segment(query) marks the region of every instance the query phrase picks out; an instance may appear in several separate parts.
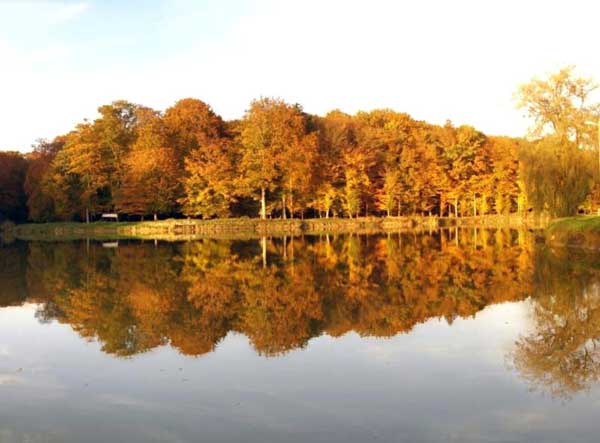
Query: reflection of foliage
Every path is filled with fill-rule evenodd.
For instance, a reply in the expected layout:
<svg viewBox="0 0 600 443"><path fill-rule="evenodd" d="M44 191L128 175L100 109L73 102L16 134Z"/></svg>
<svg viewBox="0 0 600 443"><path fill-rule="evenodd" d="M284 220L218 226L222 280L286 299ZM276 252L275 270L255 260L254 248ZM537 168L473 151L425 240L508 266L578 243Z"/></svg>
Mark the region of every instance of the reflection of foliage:
<svg viewBox="0 0 600 443"><path fill-rule="evenodd" d="M15 243L3 246L0 239L0 304L3 306L16 305L21 303L26 299L25 269L27 265L26 261L26 257L22 243Z"/></svg>
<svg viewBox="0 0 600 443"><path fill-rule="evenodd" d="M212 351L230 330L245 334L260 354L277 355L305 345L311 338L323 333L338 336L350 331L369 336L388 336L409 331L417 324L433 317L442 317L450 321L459 316L473 315L491 303L522 299L529 293L532 272L530 240L511 231L452 231L431 234L406 234L381 236L313 237L274 239L267 243L268 264L263 265L261 250L255 242L235 242L206 240L189 243L125 243L112 250L94 244L76 243L55 244L53 248L33 243L28 246L27 289L30 298L43 304L38 317L70 324L82 337L101 341L105 352L120 356L130 356L168 343L186 355L199 355Z"/></svg>
<svg viewBox="0 0 600 443"><path fill-rule="evenodd" d="M534 332L530 336L521 337L517 343L513 357L515 367L533 386L548 391L554 396L567 398L577 391L587 389L600 378L600 288L599 284L600 270L600 262L597 257L570 250L554 252L542 247L536 257L534 316L535 322Z"/></svg>

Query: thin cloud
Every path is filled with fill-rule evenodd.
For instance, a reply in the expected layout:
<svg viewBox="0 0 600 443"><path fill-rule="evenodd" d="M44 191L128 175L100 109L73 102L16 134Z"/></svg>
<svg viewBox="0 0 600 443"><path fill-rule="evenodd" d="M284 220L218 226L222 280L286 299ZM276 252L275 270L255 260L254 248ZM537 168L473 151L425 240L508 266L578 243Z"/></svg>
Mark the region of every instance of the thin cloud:
<svg viewBox="0 0 600 443"><path fill-rule="evenodd" d="M79 17L89 9L89 3L85 2L78 2L80 3L66 4L62 4L51 16L50 20L51 24L62 24L73 20Z"/></svg>

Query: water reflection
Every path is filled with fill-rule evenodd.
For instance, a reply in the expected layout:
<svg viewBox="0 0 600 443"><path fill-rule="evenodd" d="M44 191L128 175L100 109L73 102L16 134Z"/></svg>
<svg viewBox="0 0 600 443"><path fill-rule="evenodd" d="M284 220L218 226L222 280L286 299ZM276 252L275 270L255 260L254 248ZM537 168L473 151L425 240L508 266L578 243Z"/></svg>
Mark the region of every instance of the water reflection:
<svg viewBox="0 0 600 443"><path fill-rule="evenodd" d="M600 257L596 254L581 250L565 249L552 249L541 245L536 249L533 280L534 294L532 332L519 338L512 356L515 366L521 375L528 380L533 388L543 390L556 397L568 398L580 391L588 389L600 379L600 298Z"/></svg>
<svg viewBox="0 0 600 443"><path fill-rule="evenodd" d="M303 346L312 338L324 333L337 337L353 330L363 336L387 337L410 331L414 326L431 318L442 317L451 323L456 317L471 316L491 304L525 299L531 292L534 279L534 242L527 233L507 230L478 230L375 236L334 236L266 239L262 241L227 241L205 240L185 243L121 242L117 248L104 248L101 243L80 242L60 243L16 243L0 250L0 259L11 264L3 268L1 302L6 306L27 300L41 304L37 316L42 322L55 320L69 325L84 338L101 342L104 352L117 356L131 356L167 344L184 354L197 356L210 352L232 330L247 336L258 353L272 357Z"/></svg>
<svg viewBox="0 0 600 443"><path fill-rule="evenodd" d="M118 247L105 247L102 242L15 243L0 246L0 377L3 401L0 407L0 441L200 441L199 435L210 441L321 441L325 442L400 441L595 441L600 401L600 257L582 251L553 249L535 242L532 233L505 230L449 231L395 235L296 237L241 241L208 240L183 243L118 241Z"/></svg>
<svg viewBox="0 0 600 443"><path fill-rule="evenodd" d="M38 303L37 317L40 322L56 321L68 325L84 339L99 341L105 353L125 358L168 344L183 355L198 356L211 352L231 331L246 335L257 353L272 357L305 346L310 339L325 333L336 338L352 330L363 336L388 337L411 331L415 326L432 318L444 318L449 324L458 317L469 317L492 304L531 298L531 331L520 336L508 356L511 365L534 388L565 399L593 385L600 377L600 258L595 255L575 250L554 250L535 242L532 234L522 231L500 230L449 231L371 236L290 237L245 241L204 240L184 243L122 242L115 248L105 248L101 242L30 243L18 242L0 247L0 305L13 306L28 302Z"/></svg>

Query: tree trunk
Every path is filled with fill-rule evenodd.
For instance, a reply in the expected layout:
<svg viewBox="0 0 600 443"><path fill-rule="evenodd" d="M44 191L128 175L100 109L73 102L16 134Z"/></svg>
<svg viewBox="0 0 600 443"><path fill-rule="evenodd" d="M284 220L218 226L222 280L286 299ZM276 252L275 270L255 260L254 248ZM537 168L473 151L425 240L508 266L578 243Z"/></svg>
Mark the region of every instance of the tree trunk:
<svg viewBox="0 0 600 443"><path fill-rule="evenodd" d="M262 260L263 269L267 267L267 246L266 237L264 236L262 237L261 238Z"/></svg>
<svg viewBox="0 0 600 443"><path fill-rule="evenodd" d="M157 213L154 213L153 216L154 221L157 221L158 219Z"/></svg>
<svg viewBox="0 0 600 443"><path fill-rule="evenodd" d="M326 216L327 220L329 218L329 214L330 210L328 207L326 210Z"/></svg>
<svg viewBox="0 0 600 443"><path fill-rule="evenodd" d="M398 217L401 217L401 202L399 199L398 204Z"/></svg>
<svg viewBox="0 0 600 443"><path fill-rule="evenodd" d="M476 216L477 216L477 208L476 201L476 197L474 194L473 199L473 215Z"/></svg>
<svg viewBox="0 0 600 443"><path fill-rule="evenodd" d="M266 191L264 187L262 187L261 190L261 201L260 218L264 220L266 219Z"/></svg>
<svg viewBox="0 0 600 443"><path fill-rule="evenodd" d="M455 198L455 203L454 207L455 217L458 218L458 198Z"/></svg>
<svg viewBox="0 0 600 443"><path fill-rule="evenodd" d="M387 217L390 217L391 215L391 211L389 207L387 209Z"/></svg>
<svg viewBox="0 0 600 443"><path fill-rule="evenodd" d="M282 219L286 219L286 205L285 194L282 194Z"/></svg>
<svg viewBox="0 0 600 443"><path fill-rule="evenodd" d="M89 210L86 206L85 215L86 224L89 224L90 223Z"/></svg>
<svg viewBox="0 0 600 443"><path fill-rule="evenodd" d="M290 219L292 219L294 218L293 213L294 215L293 198L293 185L292 180L290 177L289 184L289 195L290 215Z"/></svg>

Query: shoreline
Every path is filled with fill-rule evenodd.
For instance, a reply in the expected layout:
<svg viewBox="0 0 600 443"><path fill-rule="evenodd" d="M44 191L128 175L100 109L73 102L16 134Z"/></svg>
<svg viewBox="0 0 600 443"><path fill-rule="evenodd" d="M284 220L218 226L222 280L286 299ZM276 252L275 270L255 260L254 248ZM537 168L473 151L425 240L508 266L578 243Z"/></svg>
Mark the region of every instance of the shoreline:
<svg viewBox="0 0 600 443"><path fill-rule="evenodd" d="M3 237L24 240L130 239L189 240L204 238L220 238L235 239L258 238L268 236L337 234L367 234L409 231L436 230L445 228L464 227L497 228L526 228L535 229L543 227L547 221L513 214L510 215L491 215L472 217L445 218L433 217L366 217L350 219L345 218L289 219L270 219L266 220L246 218L202 220L194 219L171 219L155 221L131 222L95 222L88 224L77 222L35 223L12 225L4 228Z"/></svg>
<svg viewBox="0 0 600 443"><path fill-rule="evenodd" d="M547 243L552 246L559 247L576 248L590 250L600 250L600 216L589 215L587 216L578 216L559 219L555 220L548 226L546 234Z"/></svg>

